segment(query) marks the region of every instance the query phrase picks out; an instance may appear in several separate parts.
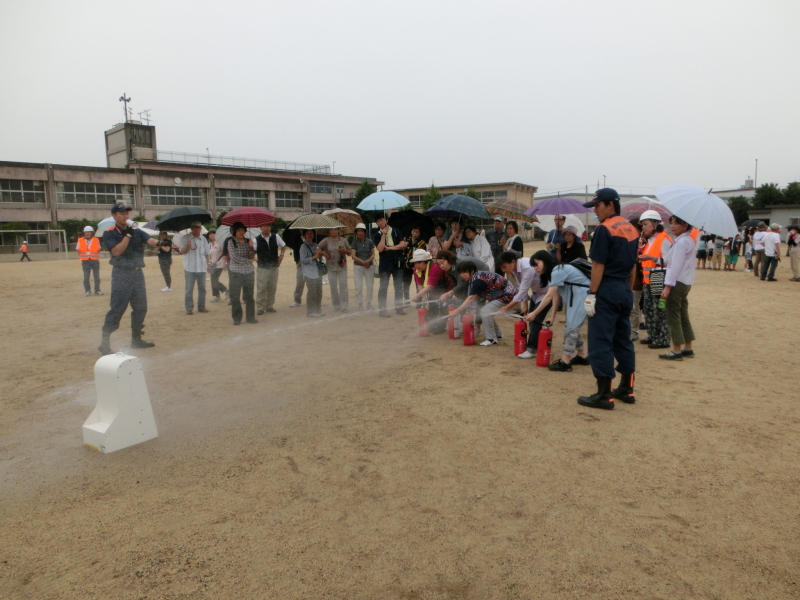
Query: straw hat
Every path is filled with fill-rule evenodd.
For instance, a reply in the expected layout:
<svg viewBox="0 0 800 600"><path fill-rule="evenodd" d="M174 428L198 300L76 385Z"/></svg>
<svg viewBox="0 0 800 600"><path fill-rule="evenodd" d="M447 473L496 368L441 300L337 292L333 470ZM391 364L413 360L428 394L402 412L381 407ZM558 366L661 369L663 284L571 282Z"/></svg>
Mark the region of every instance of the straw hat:
<svg viewBox="0 0 800 600"><path fill-rule="evenodd" d="M409 262L415 262L432 261L432 255L425 250L419 249L415 249L412 257Z"/></svg>

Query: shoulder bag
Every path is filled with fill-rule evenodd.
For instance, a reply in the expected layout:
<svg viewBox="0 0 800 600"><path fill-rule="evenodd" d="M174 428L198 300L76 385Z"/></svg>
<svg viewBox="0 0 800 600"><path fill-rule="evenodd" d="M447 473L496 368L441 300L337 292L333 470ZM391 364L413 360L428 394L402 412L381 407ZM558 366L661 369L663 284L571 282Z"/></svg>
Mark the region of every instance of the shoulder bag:
<svg viewBox="0 0 800 600"><path fill-rule="evenodd" d="M650 292L653 297L660 298L664 285L666 273L666 269L663 265L663 259L659 258L657 261L657 266L650 271Z"/></svg>

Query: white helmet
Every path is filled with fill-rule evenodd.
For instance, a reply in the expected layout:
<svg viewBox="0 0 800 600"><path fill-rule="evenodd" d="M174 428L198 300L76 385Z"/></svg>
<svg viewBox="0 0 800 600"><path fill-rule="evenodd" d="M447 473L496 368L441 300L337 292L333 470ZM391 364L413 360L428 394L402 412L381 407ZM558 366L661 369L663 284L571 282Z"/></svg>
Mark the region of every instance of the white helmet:
<svg viewBox="0 0 800 600"><path fill-rule="evenodd" d="M94 230L92 226L88 225L84 227L83 231L84 233L89 232L94 232Z"/></svg>
<svg viewBox="0 0 800 600"><path fill-rule="evenodd" d="M647 210L640 215L639 221L647 220L651 220L655 221L659 223L662 221L662 217L657 211L653 210Z"/></svg>

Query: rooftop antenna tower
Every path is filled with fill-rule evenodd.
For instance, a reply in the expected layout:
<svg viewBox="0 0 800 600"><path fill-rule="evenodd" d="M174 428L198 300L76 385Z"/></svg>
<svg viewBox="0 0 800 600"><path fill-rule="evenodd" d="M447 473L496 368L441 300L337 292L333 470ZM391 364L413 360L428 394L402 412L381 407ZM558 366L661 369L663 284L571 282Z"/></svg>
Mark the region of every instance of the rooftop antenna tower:
<svg viewBox="0 0 800 600"><path fill-rule="evenodd" d="M143 111L138 113L140 121L144 122L145 125L150 125L151 118L149 114L151 110L152 109L147 109Z"/></svg>
<svg viewBox="0 0 800 600"><path fill-rule="evenodd" d="M124 108L125 122L128 122L129 118L128 108L127 104L131 101L131 97L126 97L126 93L122 93L124 94L118 100L124 103Z"/></svg>

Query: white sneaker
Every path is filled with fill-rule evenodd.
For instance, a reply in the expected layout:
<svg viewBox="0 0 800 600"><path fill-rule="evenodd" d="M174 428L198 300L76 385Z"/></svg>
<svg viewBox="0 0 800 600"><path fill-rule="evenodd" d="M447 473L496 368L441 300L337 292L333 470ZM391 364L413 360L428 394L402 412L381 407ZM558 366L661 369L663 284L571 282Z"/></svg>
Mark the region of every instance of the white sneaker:
<svg viewBox="0 0 800 600"><path fill-rule="evenodd" d="M497 345L497 341L495 340L485 340L478 345L484 347L485 347L493 345Z"/></svg>
<svg viewBox="0 0 800 600"><path fill-rule="evenodd" d="M218 296L216 296L211 299L212 304L213 303L220 302L221 300L222 299Z"/></svg>
<svg viewBox="0 0 800 600"><path fill-rule="evenodd" d="M531 359L536 357L536 353L526 350L526 351L519 355L518 354L518 358L523 359Z"/></svg>
<svg viewBox="0 0 800 600"><path fill-rule="evenodd" d="M172 291L170 287L166 287L161 290L163 292L170 292Z"/></svg>
<svg viewBox="0 0 800 600"><path fill-rule="evenodd" d="M295 301L289 306L292 308L300 307L301 305L301 304Z"/></svg>

